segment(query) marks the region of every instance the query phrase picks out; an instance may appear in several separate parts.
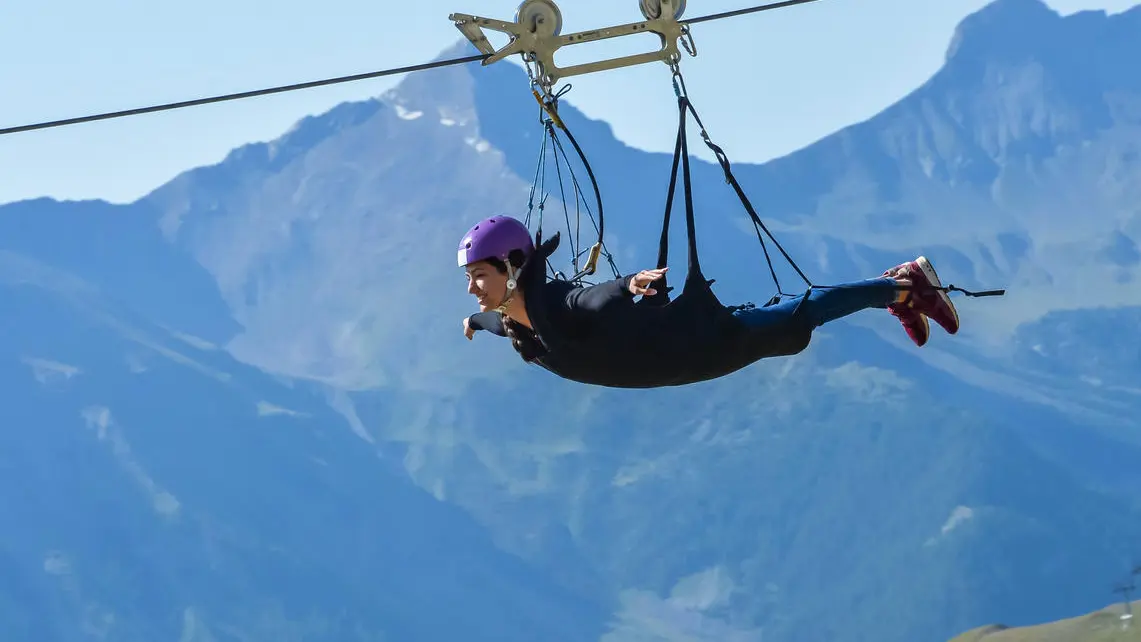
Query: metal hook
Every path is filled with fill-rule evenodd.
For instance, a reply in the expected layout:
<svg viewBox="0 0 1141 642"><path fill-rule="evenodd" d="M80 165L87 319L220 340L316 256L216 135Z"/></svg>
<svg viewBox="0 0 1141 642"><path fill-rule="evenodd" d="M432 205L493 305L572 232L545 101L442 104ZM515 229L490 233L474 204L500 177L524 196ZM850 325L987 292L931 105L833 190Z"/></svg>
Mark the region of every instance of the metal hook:
<svg viewBox="0 0 1141 642"><path fill-rule="evenodd" d="M697 57L697 48L691 31L689 25L685 24L681 26L682 39L679 42L691 57Z"/></svg>

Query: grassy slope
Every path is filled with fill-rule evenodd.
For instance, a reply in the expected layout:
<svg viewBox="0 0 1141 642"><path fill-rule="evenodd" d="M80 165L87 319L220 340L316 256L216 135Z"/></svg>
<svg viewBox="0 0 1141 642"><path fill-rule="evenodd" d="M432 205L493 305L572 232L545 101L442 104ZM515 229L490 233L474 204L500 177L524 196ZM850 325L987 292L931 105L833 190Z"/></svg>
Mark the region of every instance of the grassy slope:
<svg viewBox="0 0 1141 642"><path fill-rule="evenodd" d="M1034 626L1007 628L995 625L974 629L954 638L951 642L1128 642L1141 641L1141 624L1135 623L1127 629L1122 628L1120 619L1123 609L1121 604L1115 604L1104 609L1082 616ZM1133 610L1138 611L1139 603L1134 601Z"/></svg>

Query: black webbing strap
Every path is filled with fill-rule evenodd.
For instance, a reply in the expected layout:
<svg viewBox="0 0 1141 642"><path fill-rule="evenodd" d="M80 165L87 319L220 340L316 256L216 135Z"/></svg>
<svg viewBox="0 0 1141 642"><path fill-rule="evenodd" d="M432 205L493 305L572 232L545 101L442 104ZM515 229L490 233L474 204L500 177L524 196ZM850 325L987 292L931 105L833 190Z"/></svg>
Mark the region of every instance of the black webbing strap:
<svg viewBox="0 0 1141 642"><path fill-rule="evenodd" d="M692 180L688 146L686 115L689 108L687 99L679 96L679 122L675 147L659 245L658 269L668 266L669 242L669 232L672 216L673 204L677 186L679 164L682 170L682 181L685 200L687 235L688 265L687 280L704 280L696 240L695 211L692 192ZM650 298L652 304L663 304L669 301L667 277L664 275L652 284L658 292Z"/></svg>
<svg viewBox="0 0 1141 642"><path fill-rule="evenodd" d="M788 263L807 285L809 289L830 289L842 286L816 285L809 279L767 227L755 209L734 175L727 155L721 147L712 141L700 117L688 98L680 71L675 67L673 71L673 85L679 101L680 117L678 144L675 148L674 170L670 186L670 199L667 203L666 220L668 224L678 162L679 151L684 151L685 185L688 208L692 209L688 156L688 150L685 139L686 112L690 113L699 127L702 139L716 157L728 183L734 190L753 223L769 269L778 293L766 305L777 303L782 296L791 296L783 291L772 263L772 259L762 234L767 235ZM945 292L957 291L971 297L1000 296L1006 294L1003 289L974 292L952 285L935 288ZM692 215L689 211L691 262L696 263L696 246L692 223ZM663 230L659 259L659 267L663 267L666 251L666 231ZM909 285L899 289L912 289Z"/></svg>

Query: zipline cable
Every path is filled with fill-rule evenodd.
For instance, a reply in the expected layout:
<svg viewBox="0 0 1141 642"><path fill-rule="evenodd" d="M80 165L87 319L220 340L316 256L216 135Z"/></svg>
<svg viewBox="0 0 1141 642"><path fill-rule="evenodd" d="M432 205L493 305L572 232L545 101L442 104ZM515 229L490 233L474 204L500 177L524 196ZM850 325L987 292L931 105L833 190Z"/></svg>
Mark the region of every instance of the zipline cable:
<svg viewBox="0 0 1141 642"><path fill-rule="evenodd" d="M365 73L242 92L105 113L37 123L0 129L0 135L6 135L83 123L185 108L280 93L414 72L480 61L490 56L481 54ZM759 5L744 9L709 15L692 19L678 21L684 24L695 24L818 1L814 0L784 0L780 2Z"/></svg>
<svg viewBox="0 0 1141 642"><path fill-rule="evenodd" d="M761 5L743 9L724 12L700 17L692 19L687 19L679 20L679 23L690 25L727 18L765 11L783 8L817 1L819 0L784 0L779 2Z"/></svg>
<svg viewBox="0 0 1141 642"><path fill-rule="evenodd" d="M9 134L82 123L170 110L279 93L400 74L484 60L487 56L481 54L465 57L353 75L217 96L133 109L0 129L0 135Z"/></svg>

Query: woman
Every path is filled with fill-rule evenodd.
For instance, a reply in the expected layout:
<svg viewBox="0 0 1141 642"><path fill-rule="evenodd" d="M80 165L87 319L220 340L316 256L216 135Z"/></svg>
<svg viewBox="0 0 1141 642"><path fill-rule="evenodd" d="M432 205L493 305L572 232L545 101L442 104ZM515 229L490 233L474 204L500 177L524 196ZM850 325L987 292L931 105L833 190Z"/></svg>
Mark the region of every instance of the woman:
<svg viewBox="0 0 1141 642"><path fill-rule="evenodd" d="M472 227L459 243L458 264L466 270L469 293L477 298L481 311L464 320L464 335L470 340L478 329L509 338L525 361L535 363L565 378L604 386L639 388L686 384L723 376L762 358L797 354L807 346L813 328L865 309L884 308L897 318L918 347L929 340L928 318L935 320L948 334L958 332L958 315L929 262L923 257L889 269L879 278L819 289L778 304L758 308L730 309L696 286L697 294L684 301L685 295L663 306L638 304L636 296L653 297L657 292L653 286L669 268L647 270L589 287L546 279L545 261L558 245L558 235L537 248L524 224L510 216L489 217Z"/></svg>

